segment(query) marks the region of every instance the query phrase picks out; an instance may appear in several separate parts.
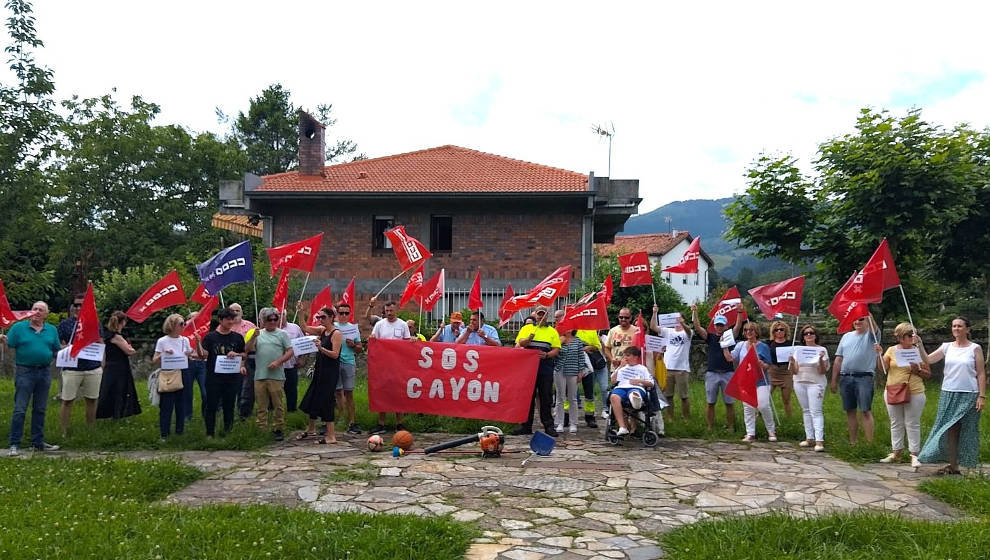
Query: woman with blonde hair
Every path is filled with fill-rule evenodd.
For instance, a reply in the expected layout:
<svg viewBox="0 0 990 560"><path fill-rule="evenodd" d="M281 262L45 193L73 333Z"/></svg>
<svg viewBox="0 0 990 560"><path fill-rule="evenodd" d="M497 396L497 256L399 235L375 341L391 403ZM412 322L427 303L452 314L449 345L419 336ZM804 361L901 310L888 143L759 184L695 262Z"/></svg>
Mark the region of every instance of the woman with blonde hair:
<svg viewBox="0 0 990 560"><path fill-rule="evenodd" d="M803 412L803 422L806 435L806 439L798 443L802 447L808 447L813 445L816 452L824 452L824 426L823 403L828 382L826 376L829 365L828 351L820 345L817 330L810 324L802 327L800 331L802 345L819 349L817 362L798 362L797 358L792 354L789 359L789 369L794 375L794 391Z"/></svg>
<svg viewBox="0 0 990 560"><path fill-rule="evenodd" d="M157 340L155 351L152 360L153 365L161 365L163 356L186 356L187 367L182 369L188 369L188 360L193 351L188 339L181 334L186 322L180 314L171 314L164 320L162 330L165 335ZM186 415L183 388L176 390L164 392L159 391L159 420L161 441L163 441L169 436L172 412L175 411L175 434L179 435L183 434ZM180 372L179 377L183 377Z"/></svg>
<svg viewBox="0 0 990 560"><path fill-rule="evenodd" d="M105 364L96 414L96 418L109 418L118 419L140 414L141 410L129 360L136 352L122 334L128 322L127 316L121 311L114 311L106 324L106 330L104 334L105 352Z"/></svg>
<svg viewBox="0 0 990 560"><path fill-rule="evenodd" d="M960 474L959 465L975 468L979 459L979 416L985 405L986 387L986 370L982 348L970 340L970 321L962 316L952 319L951 330L955 341L944 343L933 353L926 355L921 344L922 357L930 364L945 359L944 375L934 425L919 455L919 460L924 463L947 460L949 464L938 470L936 474Z"/></svg>
<svg viewBox="0 0 990 560"><path fill-rule="evenodd" d="M771 396L774 389L779 387L781 391L781 396L784 406L785 416L791 417L791 396L794 391L794 377L791 372L787 360L780 361L777 357L777 348L792 346L790 326L784 321L776 320L770 324L770 339L768 344L772 361L768 365Z"/></svg>
<svg viewBox="0 0 990 560"><path fill-rule="evenodd" d="M734 362L737 368L749 352L756 352L760 367L760 374L757 378L756 387L758 404L756 408L744 402L744 421L746 429L746 435L742 441L747 442L756 442L757 411L763 419L768 435L769 442L777 442L775 421L772 413L770 397L769 379L766 369L771 360L769 346L759 340L760 330L758 323L752 321L748 321L742 325L743 341L739 342L731 352L726 347L723 351L726 360Z"/></svg>
<svg viewBox="0 0 990 560"><path fill-rule="evenodd" d="M899 323L893 331L898 344L887 349L881 359L887 374L885 401L890 421L892 452L879 461L883 463L897 462L904 448L905 432L907 437L908 450L911 457L911 465L916 468L920 466L918 455L921 445L921 434L920 419L926 403L926 396L923 380L930 377L930 368L924 361L903 365L898 363L895 355L897 349L910 350L919 345L920 339L916 336L914 328L910 323Z"/></svg>

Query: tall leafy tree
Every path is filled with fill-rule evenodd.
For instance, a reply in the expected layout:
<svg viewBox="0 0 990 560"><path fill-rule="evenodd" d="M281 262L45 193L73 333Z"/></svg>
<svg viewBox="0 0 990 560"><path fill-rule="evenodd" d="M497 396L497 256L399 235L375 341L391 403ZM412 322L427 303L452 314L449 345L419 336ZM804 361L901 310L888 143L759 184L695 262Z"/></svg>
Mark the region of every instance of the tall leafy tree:
<svg viewBox="0 0 990 560"><path fill-rule="evenodd" d="M951 282L957 279L938 274L931 257L944 251L949 231L970 215L975 195L973 186L980 167L975 159L973 134L963 127L947 130L924 121L916 108L897 118L888 112L863 109L857 121L855 132L820 144L815 178L802 178L791 157L775 158L760 157L749 172L749 188L725 211L729 222L728 236L742 244L758 247L761 256L775 255L795 264L817 262L822 290L834 292L852 271L863 264L882 238L886 237L894 254L909 298L920 302L933 297L935 282Z"/></svg>
<svg viewBox="0 0 990 560"><path fill-rule="evenodd" d="M298 143L298 111L302 109L291 102L291 92L279 84L273 84L251 99L248 112L239 112L232 124L232 135L243 146L250 162L250 171L262 175L277 173L292 169L298 165L297 151ZM349 139L331 140L327 137L326 161L329 163L347 158L360 159L363 155L356 155L358 145ZM332 114L332 104L322 104L317 106L314 116L329 129L337 123ZM227 120L223 113L219 112L221 120Z"/></svg>
<svg viewBox="0 0 990 560"><path fill-rule="evenodd" d="M52 96L54 89L53 74L51 70L36 63L32 52L44 45L37 35L31 3L23 0L9 0L5 5L10 14L5 25L11 42L4 49L8 56L7 62L15 80L14 84L0 83L0 232L0 276L5 282L9 298L14 306L24 306L54 290L53 272L46 268L52 228L42 213L48 187L44 170L53 125L58 121Z"/></svg>

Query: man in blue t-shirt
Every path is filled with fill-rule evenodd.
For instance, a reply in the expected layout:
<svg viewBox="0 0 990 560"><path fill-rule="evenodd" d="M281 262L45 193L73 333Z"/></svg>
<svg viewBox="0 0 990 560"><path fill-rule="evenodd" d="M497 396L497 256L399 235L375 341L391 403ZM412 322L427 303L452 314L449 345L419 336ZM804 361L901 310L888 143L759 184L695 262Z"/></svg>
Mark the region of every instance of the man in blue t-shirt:
<svg viewBox="0 0 990 560"><path fill-rule="evenodd" d="M694 329L705 340L707 351L707 360L705 380L705 389L707 406L706 411L706 423L709 431L714 430L715 409L720 390L726 411L726 427L731 431L735 430L734 398L726 395L724 391L734 372L733 364L726 359L720 341L727 328L727 319L722 315L716 315L713 320L715 333L711 333L701 326L697 312L697 304L691 306ZM738 337L742 323L742 303L737 304L736 323L732 328L733 336Z"/></svg>
<svg viewBox="0 0 990 560"><path fill-rule="evenodd" d="M61 348L56 328L45 322L49 312L46 302L38 301L31 307L35 315L28 320L15 323L7 335L0 334L0 344L4 343L16 352L15 359L15 401L9 437L9 456L18 456L22 437L28 404L32 401L31 432L31 444L34 449L40 451L54 451L60 448L56 445L46 443L43 436L46 410L51 380L51 363Z"/></svg>
<svg viewBox="0 0 990 560"><path fill-rule="evenodd" d="M355 423L355 408L353 396L356 373L356 354L364 351L358 326L350 322L352 309L349 304L341 302L337 307L337 313L338 321L334 323L341 332L344 343L340 350L339 359L339 375L336 390L336 403L342 410L340 416L345 412L348 420L347 432L356 435L361 433L361 428Z"/></svg>
<svg viewBox="0 0 990 560"><path fill-rule="evenodd" d="M877 344L878 334L870 331L869 326L873 324L872 315L856 319L853 324L854 330L843 335L837 348L832 372L831 389L833 393L840 392L843 408L846 411L850 445L858 442L859 424L857 413L857 407L862 415L862 423L865 439L869 442L873 442L874 432L874 422L871 409L874 392L874 374L882 348Z"/></svg>

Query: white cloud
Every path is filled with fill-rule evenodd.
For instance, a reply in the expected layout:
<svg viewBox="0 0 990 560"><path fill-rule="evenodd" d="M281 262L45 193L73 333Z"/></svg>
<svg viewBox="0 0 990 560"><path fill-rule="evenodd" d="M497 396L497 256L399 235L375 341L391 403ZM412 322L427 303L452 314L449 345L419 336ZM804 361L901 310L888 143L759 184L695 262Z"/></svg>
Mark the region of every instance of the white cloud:
<svg viewBox="0 0 990 560"><path fill-rule="evenodd" d="M372 158L449 143L582 172L606 173L608 144L590 130L593 124L615 123L612 176L641 179L642 212L674 200L727 196L744 188L743 170L762 151L791 151L807 164L820 142L851 130L860 106L891 107L894 99L907 104L916 96L929 118L948 125L963 120L980 127L990 124L989 79L973 80L946 98L926 99L939 81L970 73L990 76L984 36L988 7L963 3L657 3L507 2L497 3L364 3L176 2L160 3L94 1L37 3L38 29L47 46L37 57L54 69L59 95L99 95L117 86L122 98L136 93L163 106L162 121L180 123L198 130L218 130L214 107L235 114L266 86L278 81L290 89L296 102L309 107L332 101L339 121L335 132L355 140Z"/></svg>

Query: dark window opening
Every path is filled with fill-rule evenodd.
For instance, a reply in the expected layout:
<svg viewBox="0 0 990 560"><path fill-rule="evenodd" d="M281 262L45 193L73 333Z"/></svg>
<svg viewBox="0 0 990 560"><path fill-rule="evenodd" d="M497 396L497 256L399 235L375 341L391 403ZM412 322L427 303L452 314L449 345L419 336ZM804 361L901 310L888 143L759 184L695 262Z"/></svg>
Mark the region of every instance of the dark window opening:
<svg viewBox="0 0 990 560"><path fill-rule="evenodd" d="M373 250L390 250L392 247L384 232L394 227L394 216L374 216L373 225Z"/></svg>
<svg viewBox="0 0 990 560"><path fill-rule="evenodd" d="M431 227L430 250L436 252L448 252L452 251L452 216L431 216Z"/></svg>

